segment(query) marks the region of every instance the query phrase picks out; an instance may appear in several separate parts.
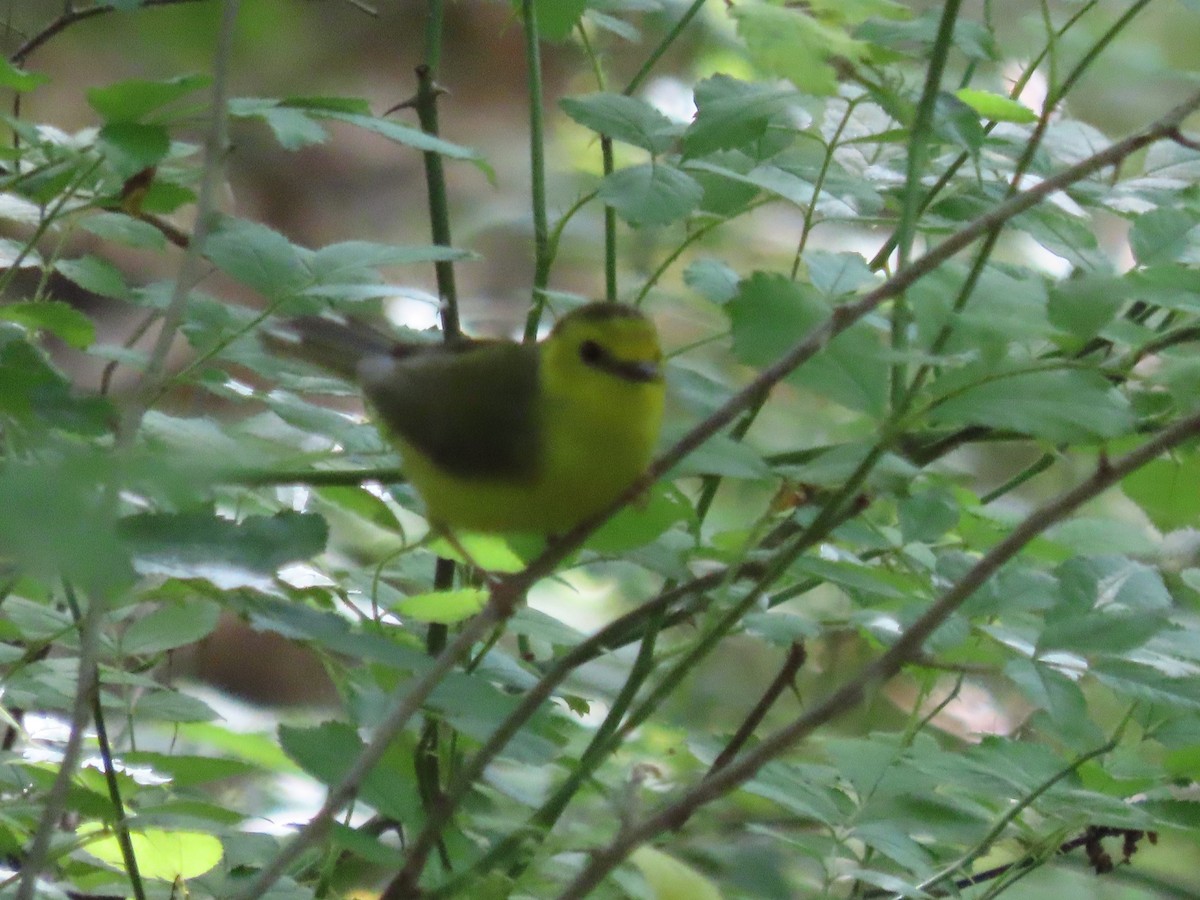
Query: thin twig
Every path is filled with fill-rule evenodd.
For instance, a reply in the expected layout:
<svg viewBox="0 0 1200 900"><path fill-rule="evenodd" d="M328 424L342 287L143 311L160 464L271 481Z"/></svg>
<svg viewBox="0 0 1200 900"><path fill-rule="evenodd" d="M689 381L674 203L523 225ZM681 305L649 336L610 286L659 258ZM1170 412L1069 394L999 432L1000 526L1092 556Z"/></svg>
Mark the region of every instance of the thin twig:
<svg viewBox="0 0 1200 900"><path fill-rule="evenodd" d="M79 625L79 652L75 694L69 724L69 733L53 784L45 798L37 828L21 863L21 881L14 900L33 900L37 895L37 880L47 861L51 840L58 826L73 779L78 769L82 754L84 733L92 713L92 699L97 688L96 679L100 646L100 632L106 606L104 600L93 594Z"/></svg>
<svg viewBox="0 0 1200 900"><path fill-rule="evenodd" d="M1034 510L911 624L887 651L827 698L783 728L764 738L758 745L732 764L710 775L675 800L665 804L637 824L623 830L609 845L598 852L560 896L559 900L584 897L633 850L656 835L685 821L700 807L728 793L755 775L761 768L819 727L858 706L867 694L894 676L905 664L918 657L925 641L947 618L1032 540L1135 470L1174 447L1200 434L1200 413L1177 422L1126 455L1110 462L1103 459L1089 478Z"/></svg>
<svg viewBox="0 0 1200 900"><path fill-rule="evenodd" d="M228 79L239 0L224 0L214 56L211 101L211 117L205 138L203 170L197 196L195 222L189 244L176 279L171 299L164 313L161 328L129 405L123 413L123 430L127 436L133 433L147 410L158 396L165 379L166 360L184 318L191 291L202 278L204 244L209 231L228 141L227 103L228 97Z"/></svg>

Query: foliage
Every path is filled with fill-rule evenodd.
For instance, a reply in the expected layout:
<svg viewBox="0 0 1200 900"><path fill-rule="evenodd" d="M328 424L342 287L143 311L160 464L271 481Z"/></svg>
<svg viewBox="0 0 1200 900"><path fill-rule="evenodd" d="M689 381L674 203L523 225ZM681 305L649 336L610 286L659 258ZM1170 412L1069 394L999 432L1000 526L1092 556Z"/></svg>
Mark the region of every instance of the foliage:
<svg viewBox="0 0 1200 900"><path fill-rule="evenodd" d="M950 2L920 14L889 0L693 3L592 0L514 3L531 64L533 324L581 298L551 288L568 249L589 254L597 293L644 306L668 343L672 412L648 502L543 546L463 538L493 579L435 559L458 548L421 544L422 510L376 431L327 402L350 389L268 355L254 336L270 317L327 312L376 316L433 262L448 314L456 301L447 273L471 248L345 240L310 249L261 223L214 211L231 119L264 123L281 147L298 151L357 127L426 160L434 235L450 234L440 163L489 170L486 134L473 149L439 138L431 126L455 108L426 82L413 100L424 128L377 116L358 98L228 96L233 0L224 2L211 73L105 83L87 92L95 126L77 133L7 112L0 213L6 224L0 320L0 663L4 721L1 897L413 897L681 897L1194 896L1200 749L1200 577L1197 535L1198 147L1180 128L1200 97L1116 141L1071 114L1072 91L1119 48L1147 3L1046 5L1019 36ZM170 677L175 652L214 635L225 616L308 647L336 686L339 708L238 728L218 699ZM50 83L31 55L87 17L149 15L148 4L109 1L64 12L0 68L0 87L32 99ZM537 48L551 39L582 49L595 82L543 110ZM648 99L647 85L687 41L681 76L696 112L678 118ZM112 261L130 252L170 261L179 274L145 281ZM558 159L543 116L553 116L560 144L586 148L576 170L545 179ZM105 366L98 391L69 374L80 356ZM289 784L327 788L324 803L290 806ZM616 48L638 55L635 75L608 61ZM190 350L186 364L167 356L177 335ZM65 302L76 287L104 304ZM84 231L96 252L71 252Z"/></svg>

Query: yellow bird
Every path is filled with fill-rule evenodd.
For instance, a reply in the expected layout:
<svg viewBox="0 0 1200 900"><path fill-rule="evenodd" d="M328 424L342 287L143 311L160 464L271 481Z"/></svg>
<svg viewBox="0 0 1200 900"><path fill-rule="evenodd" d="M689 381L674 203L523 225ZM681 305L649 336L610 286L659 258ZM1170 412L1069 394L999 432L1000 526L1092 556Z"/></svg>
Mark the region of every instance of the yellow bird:
<svg viewBox="0 0 1200 900"><path fill-rule="evenodd" d="M317 365L359 384L380 427L399 448L407 477L423 498L433 526L484 532L560 533L607 506L641 474L649 462L658 437L665 394L660 346L653 323L636 309L622 304L594 301L564 316L540 344L464 339L442 344L400 343L360 324L345 324L315 316L290 320L265 337L271 348Z"/></svg>

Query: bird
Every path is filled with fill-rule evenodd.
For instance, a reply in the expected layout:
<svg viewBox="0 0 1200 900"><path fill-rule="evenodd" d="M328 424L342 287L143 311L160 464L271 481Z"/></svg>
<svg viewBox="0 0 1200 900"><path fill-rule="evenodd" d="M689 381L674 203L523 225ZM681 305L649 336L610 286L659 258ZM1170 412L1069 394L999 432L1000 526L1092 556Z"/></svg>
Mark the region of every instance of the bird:
<svg viewBox="0 0 1200 900"><path fill-rule="evenodd" d="M402 342L358 321L339 322L319 315L287 319L264 333L264 342L275 352L313 364L359 386L374 421L399 450L404 474L423 500L430 525L441 532L524 533L555 537L611 505L648 467L658 438L665 399L662 353L654 323L634 306L595 300L564 315L538 344L460 337L441 343Z"/></svg>

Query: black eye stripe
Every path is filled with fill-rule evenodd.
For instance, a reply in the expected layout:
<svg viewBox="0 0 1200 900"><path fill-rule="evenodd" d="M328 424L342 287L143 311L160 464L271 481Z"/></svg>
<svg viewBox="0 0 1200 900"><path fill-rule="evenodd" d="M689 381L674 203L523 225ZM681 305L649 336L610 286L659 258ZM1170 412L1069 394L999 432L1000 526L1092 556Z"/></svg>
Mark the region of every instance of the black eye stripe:
<svg viewBox="0 0 1200 900"><path fill-rule="evenodd" d="M614 358L605 347L592 340L585 340L579 345L578 354L584 364L630 382L649 382L661 380L661 374L657 363L646 362L626 361Z"/></svg>
<svg viewBox="0 0 1200 900"><path fill-rule="evenodd" d="M579 354L582 361L590 365L595 365L608 358L608 356L603 347L594 341L590 340L586 340L581 343L579 350Z"/></svg>

